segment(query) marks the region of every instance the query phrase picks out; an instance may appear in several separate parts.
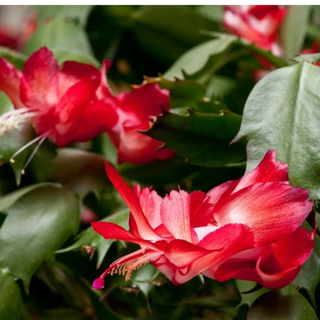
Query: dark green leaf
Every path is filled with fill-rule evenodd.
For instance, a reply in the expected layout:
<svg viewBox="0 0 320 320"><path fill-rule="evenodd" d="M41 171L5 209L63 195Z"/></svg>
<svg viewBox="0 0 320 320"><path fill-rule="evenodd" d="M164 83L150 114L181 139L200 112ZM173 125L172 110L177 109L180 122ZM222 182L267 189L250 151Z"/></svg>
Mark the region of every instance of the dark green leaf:
<svg viewBox="0 0 320 320"><path fill-rule="evenodd" d="M58 249L69 236L76 231L79 221L79 203L74 193L67 189L49 186L45 186L31 191L20 198L7 210L8 215L0 230L0 245L1 249L0 264L3 268L7 268L12 272L13 276L23 280L26 285L28 284L32 275L45 259Z"/></svg>
<svg viewBox="0 0 320 320"><path fill-rule="evenodd" d="M64 249L58 251L58 253L62 253L83 248L85 250L87 249L92 250L96 250L98 255L97 266L99 268L107 252L112 244L115 240L109 239L111 240L106 240L99 234L94 231L92 227L89 228L77 236L77 241L71 246ZM127 209L116 213L106 218L101 220L101 221L114 223L128 230L129 211Z"/></svg>
<svg viewBox="0 0 320 320"><path fill-rule="evenodd" d="M230 48L232 44L237 38L233 36L224 35L223 37L205 42L189 50L178 59L170 68L164 75L165 78L172 79L176 77L181 78L186 74L188 79L196 80L209 71L209 69L211 74L220 67L219 66L223 63L223 60L227 52Z"/></svg>
<svg viewBox="0 0 320 320"><path fill-rule="evenodd" d="M79 27L72 23L62 20L54 19L49 22L43 22L42 25L39 25L36 31L29 40L26 45L24 51L26 54L30 55L37 50L46 45L50 50L56 50L60 49L65 51L69 50L72 52L82 52L83 54L92 55L90 44L85 32Z"/></svg>
<svg viewBox="0 0 320 320"><path fill-rule="evenodd" d="M165 143L165 146L173 150L178 154L186 159L189 163L197 165L210 167L221 166L231 163L237 162L245 158L245 154L244 145L239 145L235 148L229 145L233 135L238 131L242 117L232 113L226 112L219 114L204 114L192 111L188 116L177 115L168 113L163 116L158 116L152 129L147 132L148 135Z"/></svg>
<svg viewBox="0 0 320 320"><path fill-rule="evenodd" d="M263 287L253 292L247 293L245 293L251 290L255 287L256 283L252 282L253 281L240 280L236 280L236 284L240 294L241 298L241 302L239 306L238 307L245 304L249 306L250 307L255 300L263 294L270 291L271 290Z"/></svg>
<svg viewBox="0 0 320 320"><path fill-rule="evenodd" d="M20 319L20 316L22 307L21 294L20 289L17 283L13 279L8 269L0 269L0 302L1 300L0 307L0 319L4 320L9 319L15 320L16 319Z"/></svg>
<svg viewBox="0 0 320 320"><path fill-rule="evenodd" d="M320 150L318 141L320 134L319 129L320 115L317 110L320 103L319 91L317 80L320 76L320 68L307 62L303 62L296 65L276 70L263 78L254 88L249 97L245 106L241 128L236 138L249 137L247 148L248 159L246 173L250 171L257 166L267 151L271 149L277 150L277 159L288 164L290 184L308 189L312 199L320 199L320 160L319 156Z"/></svg>
<svg viewBox="0 0 320 320"><path fill-rule="evenodd" d="M137 165L126 163L121 164L118 168L119 172L124 176L136 181L148 184L154 185L158 185L171 183L178 182L197 169L197 167L191 165L186 163L181 157L175 157L165 161L160 160L148 164L142 165Z"/></svg>
<svg viewBox="0 0 320 320"><path fill-rule="evenodd" d="M235 80L232 79L227 77L218 75L213 75L215 76L212 76L207 86L207 93L208 97L217 97L217 98L226 96L227 95L234 90L237 84Z"/></svg>
<svg viewBox="0 0 320 320"><path fill-rule="evenodd" d="M62 5L64 6L58 5L43 5L39 6L36 6L37 11L38 15L38 20L42 22L43 20L50 19L54 19L58 18L63 19L70 20L74 21L78 23L81 28L85 27L88 17L92 9L93 5Z"/></svg>
<svg viewBox="0 0 320 320"><path fill-rule="evenodd" d="M216 29L217 24L210 19L185 6L169 6L149 5L142 6L128 17L133 17L134 29L135 34L140 44L146 52L155 57L160 61L166 64L174 61L189 48L206 40L207 36L200 34L200 30L211 30Z"/></svg>
<svg viewBox="0 0 320 320"><path fill-rule="evenodd" d="M53 309L45 312L41 318L41 320L58 320L56 319L63 320L90 320L90 318L85 316L81 312L73 310L67 309Z"/></svg>
<svg viewBox="0 0 320 320"><path fill-rule="evenodd" d="M286 59L292 59L298 54L302 47L307 30L307 22L309 14L311 7L310 5L291 5L285 18L281 26L280 31L279 40L280 46Z"/></svg>
<svg viewBox="0 0 320 320"><path fill-rule="evenodd" d="M248 313L247 320L257 320L255 319L264 320L317 320L317 316L311 306L303 296L296 290L289 286L283 289L266 293L259 297L252 305Z"/></svg>
<svg viewBox="0 0 320 320"><path fill-rule="evenodd" d="M203 101L206 93L206 88L198 82L187 80L179 80L171 81L161 77L157 78L148 78L145 80L149 83L157 83L162 87L160 88L166 89L170 91L170 108L186 107L193 108L196 103Z"/></svg>
<svg viewBox="0 0 320 320"><path fill-rule="evenodd" d="M58 185L51 183L39 183L41 184L36 184L25 187L17 190L9 194L0 197L0 211L2 212L6 212L7 207L8 208L24 195L35 189L40 188L47 186L54 186L58 187Z"/></svg>
<svg viewBox="0 0 320 320"><path fill-rule="evenodd" d="M99 155L78 149L68 148L59 149L56 157L53 162L55 166L53 175L54 179L73 190L83 198L88 193L91 191L95 192L98 197L104 186L108 183L108 179L105 173L105 167L104 163L105 159Z"/></svg>
<svg viewBox="0 0 320 320"><path fill-rule="evenodd" d="M14 65L17 69L22 70L24 64L28 57L25 55L21 53L10 49L5 47L1 47L0 45L0 56L2 57Z"/></svg>

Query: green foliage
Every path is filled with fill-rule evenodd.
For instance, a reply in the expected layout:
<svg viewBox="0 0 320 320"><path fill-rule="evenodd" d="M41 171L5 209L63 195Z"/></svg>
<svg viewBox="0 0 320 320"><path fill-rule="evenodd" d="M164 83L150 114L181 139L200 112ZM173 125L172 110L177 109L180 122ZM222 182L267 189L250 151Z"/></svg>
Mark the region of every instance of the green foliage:
<svg viewBox="0 0 320 320"><path fill-rule="evenodd" d="M231 44L237 39L233 36L221 36L219 39L211 40L197 46L193 48L188 51L177 60L174 64L164 75L167 79L182 78L196 80L200 78L203 74L208 72L209 69L212 73L213 72L218 69L221 64L222 64L227 52L230 48Z"/></svg>
<svg viewBox="0 0 320 320"><path fill-rule="evenodd" d="M62 253L80 249L84 250L85 253L89 251L89 256L93 254L97 250L98 257L97 264L97 268L99 268L107 252L112 244L116 240L106 240L99 234L94 231L92 227L89 228L78 235L75 243L68 247L64 249L58 251L58 253ZM126 229L128 229L128 225L129 211L127 210L123 210L101 220L101 221L114 223L121 226Z"/></svg>
<svg viewBox="0 0 320 320"><path fill-rule="evenodd" d="M52 186L43 186L27 193L6 209L7 217L0 230L0 243L2 250L0 260L0 266L3 268L8 268L14 277L22 279L27 286L33 274L43 261L59 248L70 235L76 232L78 226L79 208L78 201L74 193L66 189Z"/></svg>
<svg viewBox="0 0 320 320"><path fill-rule="evenodd" d="M245 137L249 138L247 147L248 159L247 172L255 168L268 150L273 149L277 151L277 159L288 164L290 182L294 185L309 189L311 199L320 199L319 168L318 131L319 116L316 109L320 102L319 92L316 80L320 75L320 68L307 62L302 62L296 65L276 70L265 77L255 86L248 99L245 107L242 124L236 139Z"/></svg>
<svg viewBox="0 0 320 320"><path fill-rule="evenodd" d="M222 166L228 164L238 162L245 159L244 145L240 144L231 146L228 145L237 132L241 122L241 117L235 114L228 112L222 112L219 114L207 114L195 112L190 110L188 116L171 114L169 113L157 118L152 129L147 133L152 137L164 142L166 147L174 150L188 162L195 165L210 167Z"/></svg>
<svg viewBox="0 0 320 320"><path fill-rule="evenodd" d="M259 297L252 305L248 313L247 320L253 320L257 319L266 320L272 319L279 320L284 320L288 319L293 320L303 320L305 319L316 320L317 316L311 306L303 296L296 290L289 286L279 290L268 292Z"/></svg>
<svg viewBox="0 0 320 320"><path fill-rule="evenodd" d="M288 12L282 25L280 31L280 48L283 50L285 59L291 59L298 54L302 47L307 29L307 21L311 7L307 5L301 6L295 6L293 5L288 7Z"/></svg>
<svg viewBox="0 0 320 320"><path fill-rule="evenodd" d="M68 51L75 54L76 56L82 53L91 56L92 52L89 41L85 32L81 28L77 26L73 23L63 20L59 19L53 19L48 22L43 22L37 29L26 44L24 51L27 55L30 55L41 47L46 46L51 50L59 50Z"/></svg>
<svg viewBox="0 0 320 320"><path fill-rule="evenodd" d="M0 269L0 298L1 302L0 309L0 315L1 319L19 319L21 312L22 301L20 289L18 285L14 280L8 269Z"/></svg>

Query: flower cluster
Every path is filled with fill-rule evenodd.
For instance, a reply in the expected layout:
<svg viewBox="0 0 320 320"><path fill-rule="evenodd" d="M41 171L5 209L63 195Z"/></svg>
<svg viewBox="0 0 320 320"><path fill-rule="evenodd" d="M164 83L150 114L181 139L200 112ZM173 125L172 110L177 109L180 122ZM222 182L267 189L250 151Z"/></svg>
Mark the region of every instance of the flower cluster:
<svg viewBox="0 0 320 320"><path fill-rule="evenodd" d="M250 42L263 49L267 50L271 50L274 55L281 55L278 43L279 28L287 12L287 8L275 5L229 5L224 7L224 25L226 29L245 40Z"/></svg>
<svg viewBox="0 0 320 320"><path fill-rule="evenodd" d="M94 281L93 288L98 290L104 286L104 277L108 274L118 273L125 275L128 281L132 272L148 262L155 266L174 284L182 284L199 274L221 281L233 278L255 281L268 288L277 289L289 284L297 275L301 266L311 255L314 245L314 234L300 226L312 209L312 201L308 199L309 192L301 188L290 186L288 180L287 165L276 161L276 152L271 150L265 156L257 168L239 180L226 182L205 194L201 191L195 191L189 194L182 190L174 191L162 198L154 191L149 188L141 188L137 185L132 189L121 177L113 167L106 163L107 175L129 208L130 212L129 224L131 233L116 224L105 222L92 222L92 228L106 239L116 239L139 244L141 249L117 260L98 278Z"/></svg>
<svg viewBox="0 0 320 320"><path fill-rule="evenodd" d="M127 94L121 94L116 97L111 94L105 76L107 70L111 63L105 60L101 71L90 65L73 61L66 61L60 66L51 51L44 47L30 56L21 72L5 59L0 58L0 88L11 100L16 110L3 114L0 118L0 135L17 127L23 122L31 120L37 135L36 141L49 138L61 148L73 142L85 142L104 132L109 133L112 140L118 149L120 163L126 161L139 164L146 163L159 159L166 159L173 156L173 151L166 149L160 149L162 143L137 131L150 129L149 118L162 114L162 108L169 111L169 94L167 90L163 90L156 84L146 84L139 87Z"/></svg>

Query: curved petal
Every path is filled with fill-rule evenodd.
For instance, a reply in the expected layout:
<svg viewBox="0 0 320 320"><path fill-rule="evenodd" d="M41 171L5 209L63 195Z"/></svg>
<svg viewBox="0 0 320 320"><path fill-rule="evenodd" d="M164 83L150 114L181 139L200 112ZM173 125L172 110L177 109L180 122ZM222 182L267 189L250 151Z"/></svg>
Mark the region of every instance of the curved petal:
<svg viewBox="0 0 320 320"><path fill-rule="evenodd" d="M95 78L100 79L100 71L92 65L78 62L74 61L65 61L61 66L59 74L59 97L63 96L69 88L79 81L84 78Z"/></svg>
<svg viewBox="0 0 320 320"><path fill-rule="evenodd" d="M273 243L271 246L272 252L276 259L281 265L288 266L300 266L309 258L312 253L314 246L315 229L312 233L302 227L299 227L295 232L277 242Z"/></svg>
<svg viewBox="0 0 320 320"><path fill-rule="evenodd" d="M231 223L242 223L252 228L257 246L264 245L277 240L281 237L288 235L295 231L303 222L312 208L313 204L311 200L307 200L309 193L307 190L283 184L269 182L265 183L257 183L234 193L216 205L214 209L214 215L219 227Z"/></svg>
<svg viewBox="0 0 320 320"><path fill-rule="evenodd" d="M127 205L137 225L139 232L140 237L144 239L151 240L161 240L162 238L157 235L151 227L146 218L141 208L138 197L128 184L126 183L115 169L106 162L105 163L106 172L110 180L121 196Z"/></svg>
<svg viewBox="0 0 320 320"><path fill-rule="evenodd" d="M232 192L234 188L234 187L238 182L240 180L230 180L232 181L228 181L220 185L215 187L209 191L207 192L207 196L209 196L209 201L213 206L214 207L218 202L223 200L224 198L229 196Z"/></svg>
<svg viewBox="0 0 320 320"><path fill-rule="evenodd" d="M157 116L163 113L162 109L169 111L169 91L165 89L161 89L158 84L146 84L134 89L130 93L122 95L119 98L122 103L121 108L126 112L134 113L136 117L141 121L138 122L142 123L146 122L146 126L148 124L150 116ZM149 129L148 125L147 127L140 127L141 130Z"/></svg>
<svg viewBox="0 0 320 320"><path fill-rule="evenodd" d="M114 98L112 94L111 95L111 90L108 84L106 75L108 72L112 64L112 62L106 59L104 59L102 63L101 73L100 80L100 85L97 91L97 94L99 99L106 98Z"/></svg>
<svg viewBox="0 0 320 320"><path fill-rule="evenodd" d="M193 242L197 243L197 236L195 232L191 227L190 214L191 214L190 209L191 209L190 200L191 200L190 195L186 192L182 190L178 192L174 190L170 192L170 195L166 195L162 202L160 211L162 223L175 239L181 239L193 243Z"/></svg>
<svg viewBox="0 0 320 320"><path fill-rule="evenodd" d="M116 113L112 104L109 104L104 101L91 101L84 106L74 129L66 135L58 135L55 141L58 146L64 146L70 143L75 142L85 142L90 140L100 134L105 132L116 123L118 117Z"/></svg>
<svg viewBox="0 0 320 320"><path fill-rule="evenodd" d="M190 200L190 218L191 224L193 228L207 226L213 219L213 207L212 203L209 202L209 198L206 194L201 191L194 191L189 194Z"/></svg>
<svg viewBox="0 0 320 320"><path fill-rule="evenodd" d="M184 243L182 246L182 241L173 241L169 243L165 251L165 255L172 264L182 266L177 271L174 278L177 284L181 284L189 280L204 271L218 264L239 252L254 247L253 236L248 227L240 224L235 224L231 225L225 226L209 234L197 245L188 244Z"/></svg>
<svg viewBox="0 0 320 320"><path fill-rule="evenodd" d="M61 123L66 123L71 122L76 123L82 111L87 105L91 101L93 101L95 97L94 95L100 81L96 78L84 78L68 89L64 96L60 100L58 105L56 109Z"/></svg>
<svg viewBox="0 0 320 320"><path fill-rule="evenodd" d="M24 107L24 106L20 99L20 81L22 77L22 73L18 70L15 67L15 66L8 62L0 56L0 90L1 90L9 97L13 104L16 109Z"/></svg>
<svg viewBox="0 0 320 320"><path fill-rule="evenodd" d="M23 75L20 88L21 92L21 101L27 106L31 108L37 108L41 111L45 111L57 105L59 99L58 90L58 74L59 70L57 61L52 52L45 47L43 47L36 52L32 54L25 64L23 70Z"/></svg>
<svg viewBox="0 0 320 320"><path fill-rule="evenodd" d="M257 167L252 171L239 180L239 182L233 191L233 193L239 190L258 182L277 182L282 183L289 184L288 172L287 168L287 164L281 162L276 160L276 150L269 150L266 154L263 159Z"/></svg>
<svg viewBox="0 0 320 320"><path fill-rule="evenodd" d="M288 268L282 266L276 261L274 257L270 251L266 251L265 253L261 255L257 262L256 270L261 280L260 279L259 283L268 288L273 289L278 289L283 287L291 283L295 279L298 274L300 270L301 266L296 266Z"/></svg>
<svg viewBox="0 0 320 320"><path fill-rule="evenodd" d="M133 243L135 243L141 246L152 248L157 250L158 248L156 245L149 241L137 238L123 228L115 224L107 222L95 222L91 223L92 228L93 226L94 231L98 233L103 236L106 240L111 239L121 240Z"/></svg>
<svg viewBox="0 0 320 320"><path fill-rule="evenodd" d="M160 213L160 207L162 202L162 198L158 195L156 191L152 190L150 189L152 188L144 188L141 190L139 185L135 185L134 188L136 194L139 199L141 208L147 220L153 229L154 229L161 225L162 223Z"/></svg>

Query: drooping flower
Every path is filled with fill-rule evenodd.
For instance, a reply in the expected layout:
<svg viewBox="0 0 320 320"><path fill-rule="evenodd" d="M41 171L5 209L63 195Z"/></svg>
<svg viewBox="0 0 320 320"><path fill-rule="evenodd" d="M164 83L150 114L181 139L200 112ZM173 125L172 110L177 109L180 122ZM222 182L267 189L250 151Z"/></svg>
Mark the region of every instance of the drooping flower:
<svg viewBox="0 0 320 320"><path fill-rule="evenodd" d="M263 49L267 50L271 50L273 54L278 56L281 55L280 48L278 44L278 32L281 24L287 12L287 8L275 5L228 5L224 7L224 13L223 22L226 29L245 40L250 42Z"/></svg>
<svg viewBox="0 0 320 320"><path fill-rule="evenodd" d="M118 121L108 132L113 144L118 148L118 163L129 162L136 164L143 164L152 162L158 159L163 160L170 158L174 155L173 151L167 148L161 148L163 143L140 132L151 128L150 120L162 114L164 110L169 111L169 93L166 89L161 89L158 84L144 84L138 87L134 87L132 91L128 93L122 93L117 96L113 96L105 78L101 82L101 97L114 102L115 110L118 116ZM112 64L105 61L104 66L104 73L108 72L108 67Z"/></svg>
<svg viewBox="0 0 320 320"><path fill-rule="evenodd" d="M17 126L23 121L30 120L34 126L37 134L37 140L48 138L55 142L60 148L72 142L82 142L90 140L95 136L105 131L116 123L118 117L112 105L112 101L104 102L99 100L96 92L99 87L101 75L99 70L90 65L73 61L66 61L60 67L51 51L44 47L31 55L25 64L21 73L14 65L0 57L0 88L11 100L15 109L0 116L0 134Z"/></svg>
<svg viewBox="0 0 320 320"><path fill-rule="evenodd" d="M227 182L211 190L206 194L200 191L196 191L189 194L181 190L172 192L163 198L148 188L142 189L137 185L132 189L111 166L105 163L108 176L130 209L129 225L131 233L113 223L101 222L92 222L92 227L106 239L117 239L139 244L141 249L117 260L98 278L94 281L93 289L101 289L104 284L104 277L109 273L126 274L126 279L130 279L132 271L149 262L156 267L170 280L175 284L182 284L201 273L213 279L224 281L231 278L235 278L255 281L269 288L280 288L290 283L297 275L301 266L311 255L314 244L314 234L300 226L312 209L312 201L307 199L309 194L307 190L291 186L289 184L286 164L275 161L275 151L269 151L257 168L239 180Z"/></svg>

